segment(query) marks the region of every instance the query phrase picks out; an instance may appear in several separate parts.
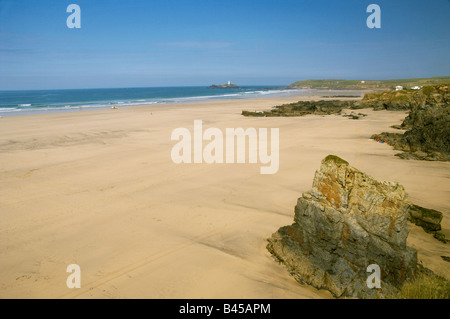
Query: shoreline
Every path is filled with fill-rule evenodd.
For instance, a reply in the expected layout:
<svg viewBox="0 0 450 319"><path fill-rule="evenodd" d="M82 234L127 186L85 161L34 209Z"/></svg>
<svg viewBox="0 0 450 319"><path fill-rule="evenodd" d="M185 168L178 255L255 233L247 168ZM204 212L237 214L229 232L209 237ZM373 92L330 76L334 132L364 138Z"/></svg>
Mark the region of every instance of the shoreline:
<svg viewBox="0 0 450 319"><path fill-rule="evenodd" d="M403 185L414 203L429 208L440 210L445 215L441 225L446 232L450 229L450 211L448 173L450 163L401 160L393 155L397 153L390 146L369 140L370 135L382 131L396 131L389 126L401 123L407 112L358 110L369 115L359 120L351 120L340 115L281 118L246 118L240 114L242 110L264 110L276 105L300 100L298 96L251 99L210 101L200 103L147 106L79 112L40 114L5 117L0 119L0 185L2 192L0 203L0 298L300 298L332 298L330 293L297 283L284 268L273 260L265 247L267 238L281 226L292 223L297 198L310 189L314 173L326 155L335 153L360 170L381 181L397 181ZM203 120L204 126L225 129L231 127L280 128L280 169L275 175L259 175L259 164L174 164L169 155L175 142L170 140L172 129L183 127L192 131L194 120ZM420 261L431 270L450 278L450 269L440 255L449 255L448 245L439 242L419 227L409 223L408 246L418 249ZM80 264L82 275L81 289L73 290L66 288L66 266L73 263Z"/></svg>
<svg viewBox="0 0 450 319"><path fill-rule="evenodd" d="M319 98L328 99L328 96L319 95L319 92L325 93L336 92L336 94L344 92L359 94L361 99L363 97L362 93L373 92L373 90L351 90L307 89L287 89L287 88L282 91L293 91L291 92L282 92L262 94L260 93L256 97L254 96L245 97L245 95L238 97L231 97L219 95L216 98L212 96L196 96L181 98L177 101L169 102L164 102L150 101L143 103L134 102L130 103L123 103L125 102L116 103L108 102L108 104L71 106L48 106L48 107L24 109L21 111L2 111L0 107L0 118L3 117L41 114L64 113L86 111L94 111L111 109L115 107L119 108L142 107L150 107L162 105L172 105L205 103L219 101L236 100L234 101L271 98L298 97L300 100L305 98L308 99L312 97ZM330 97L334 99L341 98L345 98L342 96ZM310 92L315 92L318 94L306 94ZM353 96L349 98L357 98L359 97ZM303 91L305 94L297 93ZM172 98L166 98L169 100ZM5 107L7 110L9 107Z"/></svg>

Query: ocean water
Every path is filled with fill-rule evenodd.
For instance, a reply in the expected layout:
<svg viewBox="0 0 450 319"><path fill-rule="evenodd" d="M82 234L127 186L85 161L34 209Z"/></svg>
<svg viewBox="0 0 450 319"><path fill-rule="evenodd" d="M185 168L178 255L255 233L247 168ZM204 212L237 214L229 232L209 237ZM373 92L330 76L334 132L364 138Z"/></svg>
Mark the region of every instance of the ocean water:
<svg viewBox="0 0 450 319"><path fill-rule="evenodd" d="M133 88L89 89L54 90L0 91L0 116L6 116L52 112L64 112L94 109L111 108L112 106L123 107L138 105L170 104L223 99L239 99L260 97L269 95L302 94L307 94L307 90L296 90L273 87L263 87L251 86L243 88L234 88L212 89L205 87L167 87Z"/></svg>

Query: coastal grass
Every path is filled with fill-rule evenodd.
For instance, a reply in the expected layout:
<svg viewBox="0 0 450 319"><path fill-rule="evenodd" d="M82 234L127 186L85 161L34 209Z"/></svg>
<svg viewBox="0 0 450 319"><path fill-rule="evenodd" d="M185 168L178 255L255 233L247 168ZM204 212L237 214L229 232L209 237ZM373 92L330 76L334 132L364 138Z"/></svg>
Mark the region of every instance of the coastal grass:
<svg viewBox="0 0 450 319"><path fill-rule="evenodd" d="M432 274L428 274L421 270L412 281L405 282L398 292L390 294L386 297L389 299L450 299L450 281L443 277L438 275Z"/></svg>
<svg viewBox="0 0 450 319"><path fill-rule="evenodd" d="M376 80L353 80L335 79L313 80L307 80L294 82L288 87L293 88L301 88L346 89L391 89L397 86L402 86L406 88L417 86L441 85L450 82L450 76L445 76L443 77L422 78L402 79Z"/></svg>
<svg viewBox="0 0 450 319"><path fill-rule="evenodd" d="M398 91L386 91L376 92L366 93L363 98L362 101L370 101L374 100L379 101L399 102L408 101L416 91L400 90Z"/></svg>
<svg viewBox="0 0 450 319"><path fill-rule="evenodd" d="M387 102L385 101L394 102L400 102L411 101L413 97L419 93L422 93L425 97L429 98L433 93L440 94L444 91L448 89L449 84L450 86L450 81L438 85L430 86L425 86L419 90L404 90L371 92L365 94L362 100L363 102L368 101L374 101L372 100Z"/></svg>

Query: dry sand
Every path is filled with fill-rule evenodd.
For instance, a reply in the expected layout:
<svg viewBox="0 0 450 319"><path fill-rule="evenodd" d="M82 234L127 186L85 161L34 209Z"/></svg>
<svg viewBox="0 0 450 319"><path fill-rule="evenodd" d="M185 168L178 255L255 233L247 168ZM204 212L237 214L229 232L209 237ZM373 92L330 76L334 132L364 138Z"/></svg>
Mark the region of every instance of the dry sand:
<svg viewBox="0 0 450 319"><path fill-rule="evenodd" d="M283 266L276 263L265 249L267 238L280 227L292 223L296 201L301 193L310 189L315 171L326 154L337 154L354 166L379 180L397 181L404 185L412 201L419 205L440 210L444 213L443 227L448 236L450 227L450 163L400 160L390 146L367 139L374 133L393 130L389 126L401 123L406 113L398 112L363 110L368 116L359 120L352 120L338 115L285 118L247 118L240 115L242 110L263 110L297 97L245 100L229 100L203 103L129 108L0 118L0 298L331 298L330 293L296 283ZM232 128L280 128L280 168L276 175L260 175L260 164L174 164L169 155L175 142L170 140L172 129L185 127L192 131L194 120L203 120L203 127ZM449 246L439 242L420 228L411 224L408 245L416 248L424 265L450 278L449 264L441 259L441 255L450 256ZM73 262L81 266L81 289L68 289L66 267Z"/></svg>

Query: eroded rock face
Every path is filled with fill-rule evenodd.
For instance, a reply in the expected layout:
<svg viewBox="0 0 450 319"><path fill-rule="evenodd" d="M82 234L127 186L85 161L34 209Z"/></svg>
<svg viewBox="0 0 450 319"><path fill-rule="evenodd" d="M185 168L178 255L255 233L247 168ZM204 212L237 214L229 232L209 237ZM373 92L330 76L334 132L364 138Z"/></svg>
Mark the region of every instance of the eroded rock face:
<svg viewBox="0 0 450 319"><path fill-rule="evenodd" d="M406 130L405 134L386 133L376 134L371 137L374 139L380 139L385 141L394 147L394 149L403 151L403 153L395 154L404 159L411 159L437 161L450 161L450 85L438 85L440 86L427 87L406 97L405 101L409 102L409 114L400 127Z"/></svg>
<svg viewBox="0 0 450 319"><path fill-rule="evenodd" d="M408 235L407 216L409 205L406 192L402 186L396 183L380 182L350 166L347 162L335 156L329 156L322 161L321 169L316 172L312 190L303 194L298 200L295 210L294 224L279 229L268 241L267 249L286 266L293 276L300 282L305 282L317 288L328 289L335 297L346 296L356 297L382 295L391 291L400 285L415 272L417 261L417 251L406 246L406 240ZM368 276L367 267L372 264L377 264L381 270L381 289L368 289L366 282Z"/></svg>

